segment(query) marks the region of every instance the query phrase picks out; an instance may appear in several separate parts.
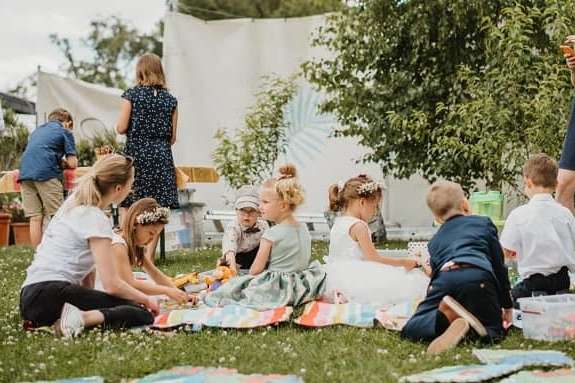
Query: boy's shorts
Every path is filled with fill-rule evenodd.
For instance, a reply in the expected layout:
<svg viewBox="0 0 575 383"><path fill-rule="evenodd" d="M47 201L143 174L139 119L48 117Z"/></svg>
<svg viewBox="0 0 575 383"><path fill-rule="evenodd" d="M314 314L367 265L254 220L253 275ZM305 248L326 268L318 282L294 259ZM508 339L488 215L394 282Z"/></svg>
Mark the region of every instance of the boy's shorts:
<svg viewBox="0 0 575 383"><path fill-rule="evenodd" d="M56 178L45 181L21 181L21 191L23 207L26 217L43 216L52 217L62 204L64 199L63 186L61 181Z"/></svg>

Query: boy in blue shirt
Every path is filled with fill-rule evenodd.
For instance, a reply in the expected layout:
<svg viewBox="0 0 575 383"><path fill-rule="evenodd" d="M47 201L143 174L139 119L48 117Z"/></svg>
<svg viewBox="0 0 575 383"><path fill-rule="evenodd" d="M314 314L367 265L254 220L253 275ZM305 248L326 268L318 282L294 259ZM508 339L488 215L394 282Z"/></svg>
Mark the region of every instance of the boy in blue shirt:
<svg viewBox="0 0 575 383"><path fill-rule="evenodd" d="M73 121L71 114L66 110L59 108L51 112L48 117L48 122L36 128L30 136L28 143L21 159L19 181L21 185L21 192L23 205L26 216L30 218L30 232L32 245L35 249L41 241L43 218L53 216L63 202L63 185L62 181L63 175L62 168L77 168L77 161L74 138L72 133Z"/></svg>
<svg viewBox="0 0 575 383"><path fill-rule="evenodd" d="M402 336L417 341L432 341L428 349L428 354L438 354L458 344L465 336L471 327L479 336L488 340L495 340L504 337L503 320L511 321L511 310L512 304L507 269L504 264L502 249L497 238L497 229L488 217L472 216L469 204L460 185L452 182L441 181L433 184L427 195L427 204L441 226L428 245L431 267L431 278L426 298L419 305L414 315L406 324L402 331Z"/></svg>

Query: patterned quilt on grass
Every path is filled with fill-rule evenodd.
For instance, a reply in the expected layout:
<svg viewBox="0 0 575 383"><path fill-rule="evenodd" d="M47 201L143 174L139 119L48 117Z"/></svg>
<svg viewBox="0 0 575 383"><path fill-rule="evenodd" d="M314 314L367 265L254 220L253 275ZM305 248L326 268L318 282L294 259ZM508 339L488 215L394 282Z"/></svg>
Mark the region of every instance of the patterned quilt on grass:
<svg viewBox="0 0 575 383"><path fill-rule="evenodd" d="M574 360L563 352L552 350L526 350L484 349L475 349L471 352L483 363L490 364L517 364L523 367L569 367L575 364Z"/></svg>
<svg viewBox="0 0 575 383"><path fill-rule="evenodd" d="M522 371L507 378L501 381L501 383L570 383L575 382L575 370L571 369L558 369L560 370L548 371Z"/></svg>
<svg viewBox="0 0 575 383"><path fill-rule="evenodd" d="M378 308L377 306L352 303L340 304L334 304L318 301L314 301L307 304L302 315L293 321L297 324L306 327L323 327L335 325L347 325L357 327L369 328L374 327L375 314Z"/></svg>
<svg viewBox="0 0 575 383"><path fill-rule="evenodd" d="M509 375L521 369L521 365L503 364L490 364L486 365L464 365L444 367L400 378L400 382L409 383L437 383L466 382L482 382Z"/></svg>
<svg viewBox="0 0 575 383"><path fill-rule="evenodd" d="M387 308L383 308L377 311L375 316L380 325L387 329L395 331L400 331L415 312L420 300L413 300L415 301L400 303Z"/></svg>
<svg viewBox="0 0 575 383"><path fill-rule="evenodd" d="M163 370L140 379L132 380L131 383L156 383L160 382L195 383L217 383L221 382L230 383L303 383L302 379L294 375L266 375L258 374L246 375L238 373L236 369L219 368L189 367L176 367L169 370Z"/></svg>
<svg viewBox="0 0 575 383"><path fill-rule="evenodd" d="M193 308L177 310L172 310L161 314L156 317L152 328L161 329L166 329L178 327L184 325L189 325L239 329L246 328L253 328L271 325L275 325L289 320L293 311L293 307L285 307L264 311L258 311L235 305L229 305L222 307L212 307L202 306L198 308Z"/></svg>

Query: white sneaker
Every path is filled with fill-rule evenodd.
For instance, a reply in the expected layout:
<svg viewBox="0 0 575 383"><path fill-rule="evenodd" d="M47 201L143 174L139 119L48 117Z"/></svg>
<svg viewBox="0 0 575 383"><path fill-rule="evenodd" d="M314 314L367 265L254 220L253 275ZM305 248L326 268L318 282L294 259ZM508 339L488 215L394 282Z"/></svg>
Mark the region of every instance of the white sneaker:
<svg viewBox="0 0 575 383"><path fill-rule="evenodd" d="M80 335L84 328L84 323L81 310L74 306L66 302L63 307L60 319L54 324L54 327L57 335L67 338L76 337Z"/></svg>

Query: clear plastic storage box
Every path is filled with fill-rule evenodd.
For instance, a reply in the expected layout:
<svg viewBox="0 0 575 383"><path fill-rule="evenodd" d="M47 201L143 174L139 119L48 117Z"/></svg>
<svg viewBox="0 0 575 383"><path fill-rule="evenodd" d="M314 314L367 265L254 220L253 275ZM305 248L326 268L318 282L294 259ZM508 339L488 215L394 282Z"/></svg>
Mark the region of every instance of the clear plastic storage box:
<svg viewBox="0 0 575 383"><path fill-rule="evenodd" d="M568 340L575 340L575 294L565 294L561 295L540 296L529 298L522 298L518 299L519 304L522 312L522 324L524 336L531 339L551 341Z"/></svg>

